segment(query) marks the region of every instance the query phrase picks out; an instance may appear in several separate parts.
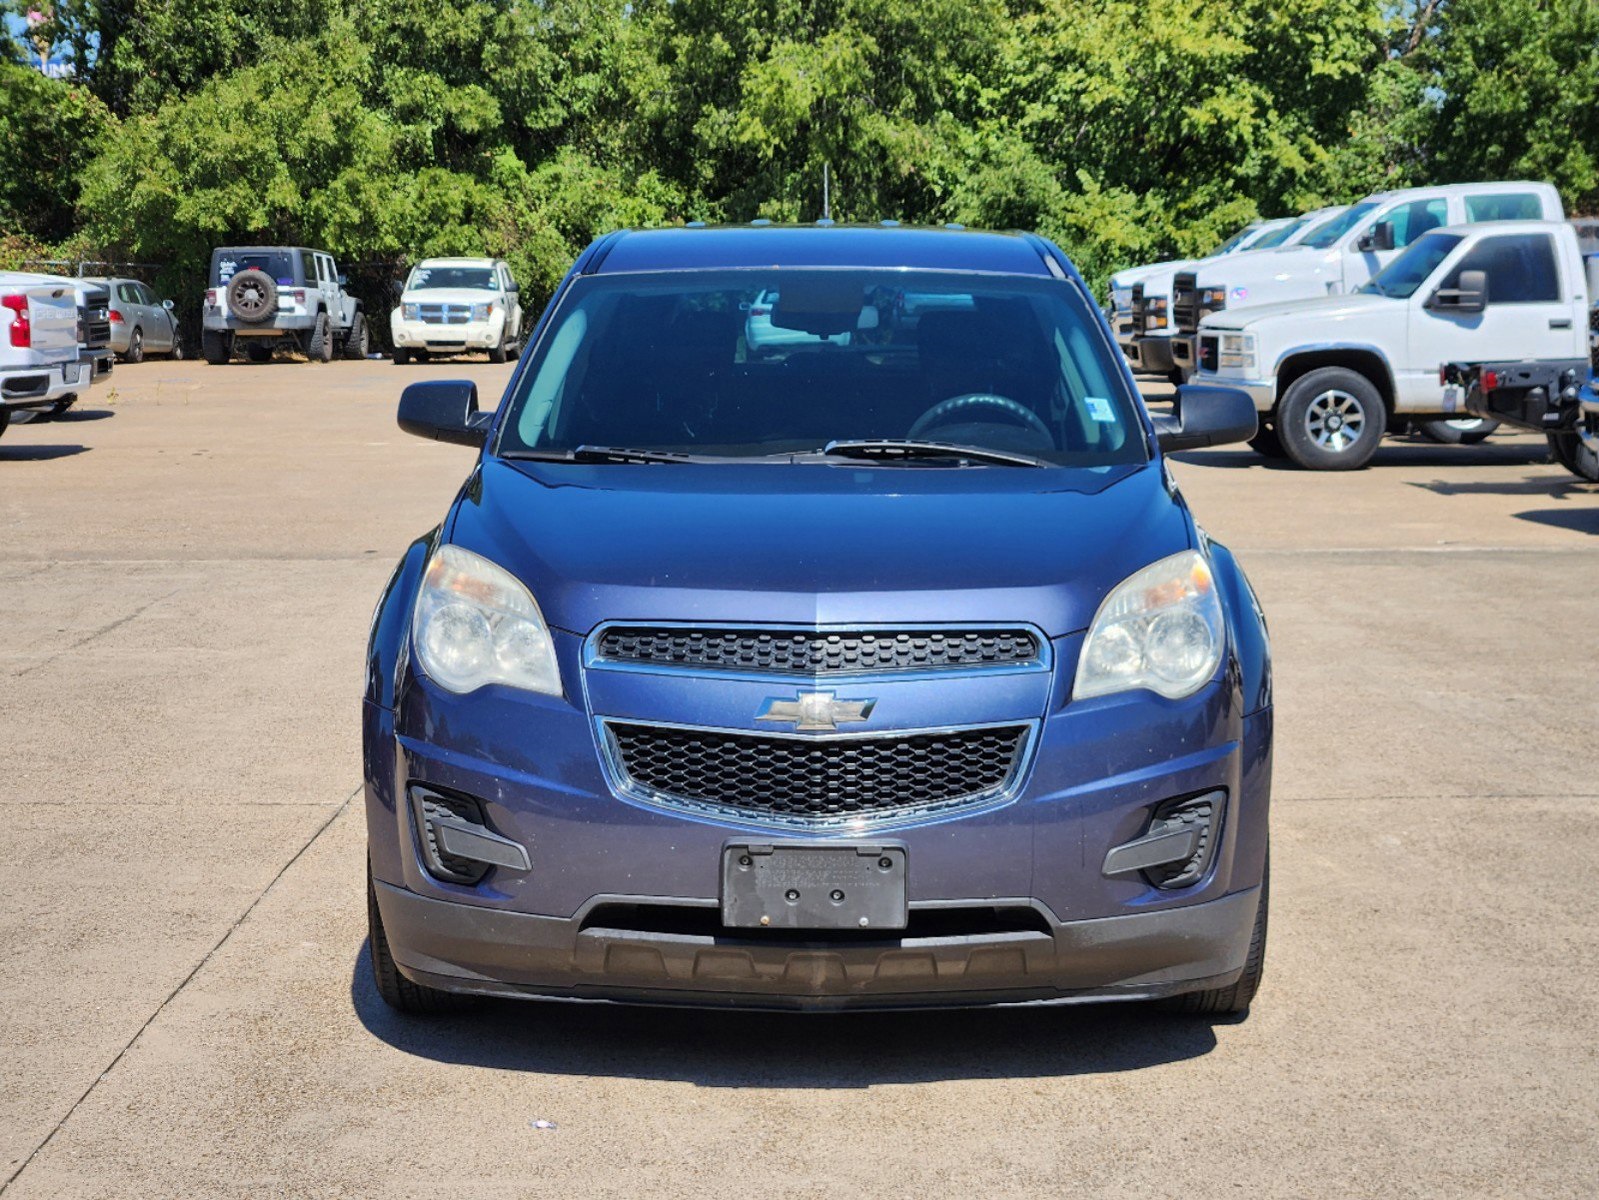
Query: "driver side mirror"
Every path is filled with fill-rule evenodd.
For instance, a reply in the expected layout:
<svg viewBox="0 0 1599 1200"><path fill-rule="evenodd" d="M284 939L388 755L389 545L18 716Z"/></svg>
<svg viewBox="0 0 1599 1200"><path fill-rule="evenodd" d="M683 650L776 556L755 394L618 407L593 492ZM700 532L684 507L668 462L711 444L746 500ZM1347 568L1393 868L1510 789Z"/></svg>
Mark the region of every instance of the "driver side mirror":
<svg viewBox="0 0 1599 1200"><path fill-rule="evenodd" d="M1356 249L1362 252L1392 251L1395 247L1395 237L1393 223L1384 221L1376 223L1371 230L1357 241Z"/></svg>
<svg viewBox="0 0 1599 1200"><path fill-rule="evenodd" d="M1486 308L1488 297L1488 276L1484 270L1462 270L1459 275L1457 288L1438 288L1427 302L1427 308L1456 313L1480 313Z"/></svg>
<svg viewBox="0 0 1599 1200"><path fill-rule="evenodd" d="M398 424L403 431L428 439L475 446L483 446L493 415L479 412L477 388L474 382L461 380L415 382L403 390L398 409Z"/></svg>
<svg viewBox="0 0 1599 1200"><path fill-rule="evenodd" d="M1161 452L1166 453L1247 441L1257 433L1258 419L1254 402L1247 393L1233 388L1186 385L1178 388L1175 411L1172 416L1153 418Z"/></svg>

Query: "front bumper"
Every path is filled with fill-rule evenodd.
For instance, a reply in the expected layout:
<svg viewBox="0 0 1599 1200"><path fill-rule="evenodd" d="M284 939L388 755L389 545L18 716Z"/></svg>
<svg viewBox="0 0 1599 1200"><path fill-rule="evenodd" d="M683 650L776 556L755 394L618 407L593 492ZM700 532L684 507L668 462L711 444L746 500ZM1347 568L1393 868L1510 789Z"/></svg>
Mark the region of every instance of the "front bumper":
<svg viewBox="0 0 1599 1200"><path fill-rule="evenodd" d="M920 938L905 937L844 944L779 942L610 928L588 916L625 897L599 897L571 918L537 916L430 899L391 885L376 884L378 907L398 965L413 980L454 992L732 1007L808 1009L923 1007L1003 1003L1148 999L1234 983L1244 968L1260 895L1258 886L1206 903L1152 912L1065 922L1035 905L1050 930Z"/></svg>
<svg viewBox="0 0 1599 1200"><path fill-rule="evenodd" d="M497 312L485 320L454 324L427 323L419 320L407 321L395 314L391 314L391 335L393 345L398 348L417 349L440 353L460 352L491 349L501 344L504 325L503 314Z"/></svg>
<svg viewBox="0 0 1599 1200"><path fill-rule="evenodd" d="M1276 395L1275 381L1271 379L1249 379L1200 370L1195 370L1188 381L1194 385L1222 387L1243 391L1250 396L1258 412L1269 412L1275 403Z"/></svg>
<svg viewBox="0 0 1599 1200"><path fill-rule="evenodd" d="M1175 366L1171 337L1160 335L1143 335L1132 340L1130 349L1124 346L1130 361L1135 368L1151 374L1168 374Z"/></svg>

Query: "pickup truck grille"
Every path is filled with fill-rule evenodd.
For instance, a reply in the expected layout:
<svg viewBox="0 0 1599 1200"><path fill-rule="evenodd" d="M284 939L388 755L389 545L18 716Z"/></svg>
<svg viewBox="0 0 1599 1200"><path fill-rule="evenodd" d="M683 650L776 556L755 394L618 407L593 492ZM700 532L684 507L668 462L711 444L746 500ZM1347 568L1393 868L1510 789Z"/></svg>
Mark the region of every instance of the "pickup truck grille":
<svg viewBox="0 0 1599 1200"><path fill-rule="evenodd" d="M600 662L700 670L711 669L812 677L832 675L1036 665L1041 662L1040 638L1025 629L961 630L890 630L836 633L810 630L780 630L614 626L603 631L595 645Z"/></svg>
<svg viewBox="0 0 1599 1200"><path fill-rule="evenodd" d="M1171 315L1176 332L1180 334L1191 334L1197 331L1200 316L1195 272L1185 272L1175 275L1171 303Z"/></svg>
<svg viewBox="0 0 1599 1200"><path fill-rule="evenodd" d="M1022 761L1030 727L1022 725L861 737L781 737L630 723L607 723L604 727L611 758L627 789L643 793L641 798L668 807L807 828L888 820L996 798L1009 786Z"/></svg>
<svg viewBox="0 0 1599 1200"><path fill-rule="evenodd" d="M1203 335L1198 338L1198 365L1200 369L1209 372L1214 372L1218 369L1219 361L1219 338L1215 335Z"/></svg>
<svg viewBox="0 0 1599 1200"><path fill-rule="evenodd" d="M1132 289L1130 305L1130 309L1132 320L1132 331L1135 336L1143 335L1145 327L1145 291L1143 283L1137 283Z"/></svg>
<svg viewBox="0 0 1599 1200"><path fill-rule="evenodd" d="M85 347L91 349L99 349L108 345L110 340L109 293L102 290L85 292L85 303L79 306L78 342Z"/></svg>
<svg viewBox="0 0 1599 1200"><path fill-rule="evenodd" d="M418 307L419 316L421 321L429 324L458 325L470 322L472 305L468 303L421 303Z"/></svg>

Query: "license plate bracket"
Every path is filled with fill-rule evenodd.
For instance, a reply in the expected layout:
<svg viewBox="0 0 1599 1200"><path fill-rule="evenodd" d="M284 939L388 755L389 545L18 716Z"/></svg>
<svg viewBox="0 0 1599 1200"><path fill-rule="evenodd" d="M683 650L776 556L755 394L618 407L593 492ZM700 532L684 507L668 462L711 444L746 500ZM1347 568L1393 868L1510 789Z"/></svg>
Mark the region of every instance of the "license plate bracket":
<svg viewBox="0 0 1599 1200"><path fill-rule="evenodd" d="M904 846L881 843L858 844L730 843L723 848L721 902L723 925L735 928L851 930L904 930L908 914L906 885L907 855Z"/></svg>

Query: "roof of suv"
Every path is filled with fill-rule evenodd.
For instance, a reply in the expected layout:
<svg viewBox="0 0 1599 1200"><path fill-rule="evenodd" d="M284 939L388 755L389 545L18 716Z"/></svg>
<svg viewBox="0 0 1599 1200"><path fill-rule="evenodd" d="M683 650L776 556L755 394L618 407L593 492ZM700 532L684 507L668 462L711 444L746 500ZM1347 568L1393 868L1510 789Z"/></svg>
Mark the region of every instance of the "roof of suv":
<svg viewBox="0 0 1599 1200"><path fill-rule="evenodd" d="M931 270L973 271L1049 277L1054 274L1045 263L1043 242L1024 234L965 231L961 229L890 226L814 226L772 225L669 228L616 233L598 242L584 272L602 274L655 271L788 267L909 267Z"/></svg>

